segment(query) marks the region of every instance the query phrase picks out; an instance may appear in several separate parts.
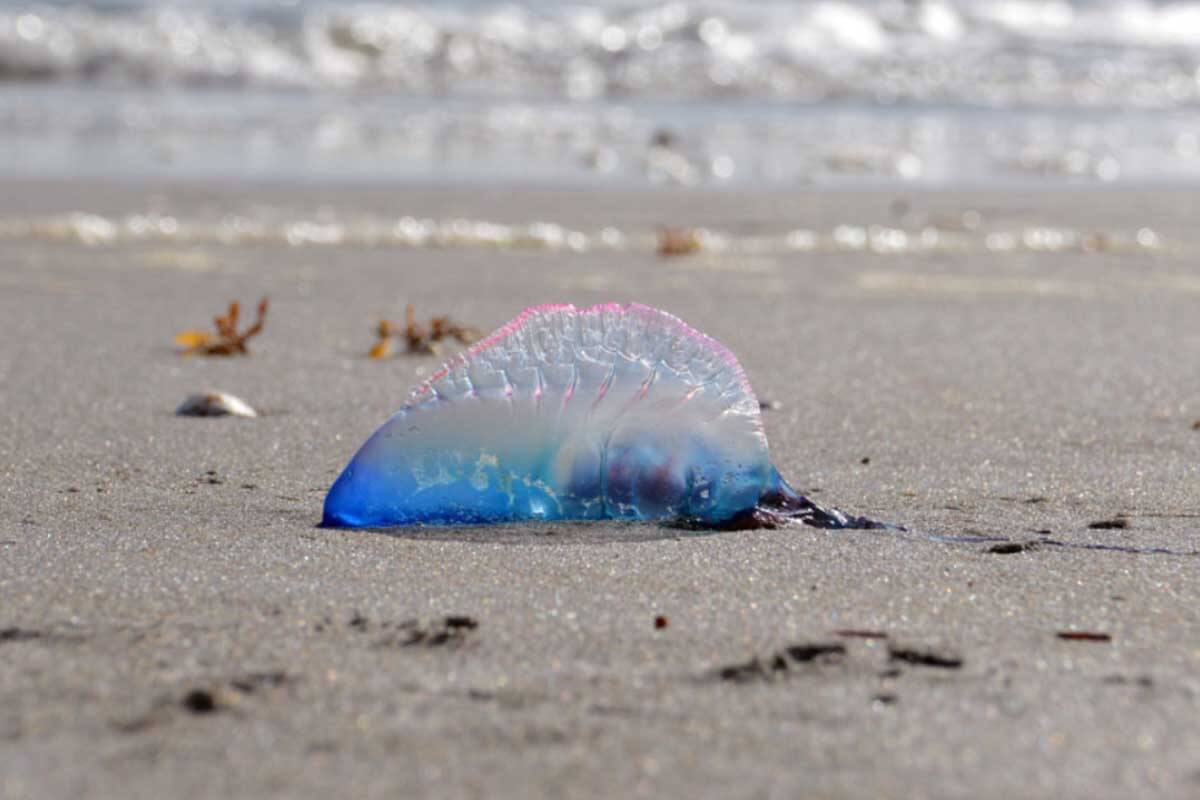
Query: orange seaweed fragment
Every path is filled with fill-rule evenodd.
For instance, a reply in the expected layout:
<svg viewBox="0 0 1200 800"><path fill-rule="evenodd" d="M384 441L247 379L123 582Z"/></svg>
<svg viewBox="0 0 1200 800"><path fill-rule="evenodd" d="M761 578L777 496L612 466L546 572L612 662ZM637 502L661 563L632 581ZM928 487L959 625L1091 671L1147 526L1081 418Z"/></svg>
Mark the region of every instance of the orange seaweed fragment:
<svg viewBox="0 0 1200 800"><path fill-rule="evenodd" d="M685 228L660 228L658 232L658 243L657 254L661 257L679 256L693 254L700 251L703 245L701 232L695 229Z"/></svg>
<svg viewBox="0 0 1200 800"><path fill-rule="evenodd" d="M394 352L396 339L404 339L408 354L436 354L438 350L437 344L446 339L452 338L463 344L471 344L482 338L481 332L474 327L460 325L445 315L432 318L427 326L417 321L413 304L407 304L404 326L383 319L376 327L377 341L368 354L374 360L382 360Z"/></svg>
<svg viewBox="0 0 1200 800"><path fill-rule="evenodd" d="M195 330L186 330L175 335L174 340L175 344L182 347L190 349L202 347L208 344L212 337L208 332Z"/></svg>
<svg viewBox="0 0 1200 800"><path fill-rule="evenodd" d="M175 344L183 348L181 354L185 356L197 355L224 356L249 354L245 343L263 330L269 300L264 296L257 305L255 322L242 331L238 332L238 323L240 315L240 304L233 300L229 305L227 312L214 318L215 335L208 332L196 330L186 330L179 333L174 337Z"/></svg>
<svg viewBox="0 0 1200 800"><path fill-rule="evenodd" d="M394 325L387 320L383 320L376 326L376 334L378 339L374 346L370 350L369 355L372 359L377 360L384 359L393 353L396 333Z"/></svg>

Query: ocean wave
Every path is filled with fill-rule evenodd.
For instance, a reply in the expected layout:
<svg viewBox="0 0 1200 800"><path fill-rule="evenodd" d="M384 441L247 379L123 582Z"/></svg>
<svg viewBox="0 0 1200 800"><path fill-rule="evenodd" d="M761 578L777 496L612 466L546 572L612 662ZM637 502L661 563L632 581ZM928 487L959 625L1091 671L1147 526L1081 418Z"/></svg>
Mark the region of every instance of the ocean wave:
<svg viewBox="0 0 1200 800"><path fill-rule="evenodd" d="M172 91L22 85L0 88L0 176L102 176L287 180L343 180L448 182L504 180L530 185L728 187L1032 184L1086 185L1144 183L1195 185L1200 179L1200 112L1159 110L1110 112L984 111L973 109L878 109L825 106L787 107L719 103L595 103L444 100L296 92L263 94L238 90Z"/></svg>
<svg viewBox="0 0 1200 800"><path fill-rule="evenodd" d="M848 101L1012 107L1188 107L1200 101L1200 53L1193 34L1200 26L1200 2L1155 3L1136 0L961 0L901 0L737 3L731 2L602 3L566 6L530 0L522 4L440 3L222 2L202 9L151 1L144 3L78 5L12 3L0 10L0 83L29 81L180 86L265 87L275 89L397 93L417 97L475 96L572 100L647 98L759 98L785 102Z"/></svg>

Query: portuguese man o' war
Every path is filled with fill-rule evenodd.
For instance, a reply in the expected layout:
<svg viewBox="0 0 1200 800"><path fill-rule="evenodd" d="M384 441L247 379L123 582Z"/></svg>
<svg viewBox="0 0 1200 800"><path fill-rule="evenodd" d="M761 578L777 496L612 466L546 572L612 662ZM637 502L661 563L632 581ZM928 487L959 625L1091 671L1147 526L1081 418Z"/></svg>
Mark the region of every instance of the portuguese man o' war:
<svg viewBox="0 0 1200 800"><path fill-rule="evenodd" d="M367 440L334 483L325 500L323 525L333 527L386 527L416 525L464 525L547 520L630 520L661 521L708 528L772 527L793 519L823 528L877 528L885 525L818 506L791 489L771 463L758 400L735 356L727 348L667 313L641 304L606 304L580 310L570 305L534 306L448 363L413 392L407 403Z"/></svg>

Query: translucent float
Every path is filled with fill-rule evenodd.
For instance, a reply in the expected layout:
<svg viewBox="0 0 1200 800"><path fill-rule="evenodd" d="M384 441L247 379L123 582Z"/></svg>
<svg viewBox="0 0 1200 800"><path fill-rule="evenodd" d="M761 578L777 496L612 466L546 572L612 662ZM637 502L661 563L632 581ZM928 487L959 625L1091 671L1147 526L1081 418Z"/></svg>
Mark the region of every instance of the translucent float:
<svg viewBox="0 0 1200 800"><path fill-rule="evenodd" d="M332 486L324 503L323 526L352 528L421 525L473 525L542 520L631 520L669 522L698 527L729 528L773 526L795 519L820 527L883 527L880 523L819 507L790 488L771 463L758 400L735 356L724 346L663 311L639 304L607 304L581 309L566 305L534 306L442 367L362 446Z"/></svg>

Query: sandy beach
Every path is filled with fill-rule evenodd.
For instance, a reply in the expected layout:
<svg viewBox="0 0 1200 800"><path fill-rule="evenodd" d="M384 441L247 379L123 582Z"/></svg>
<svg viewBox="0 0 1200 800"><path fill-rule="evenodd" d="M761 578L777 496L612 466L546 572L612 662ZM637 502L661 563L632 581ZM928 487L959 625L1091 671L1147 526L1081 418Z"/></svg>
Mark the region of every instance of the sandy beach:
<svg viewBox="0 0 1200 800"><path fill-rule="evenodd" d="M647 248L425 247L119 239L95 244L34 233L0 236L0 432L0 796L7 798L312 797L1196 797L1200 792L1200 360L1199 193L1122 189L1093 192L579 192L317 185L239 187L6 181L0 220L39 220L78 210L115 219L149 210L187 220L270 213L290 218L433 217L653 233L657 226L702 226L750 244L666 259ZM317 529L324 492L357 447L440 361L413 355L376 363L365 356L380 318L402 319L406 304L491 331L532 303L637 301L666 309L730 346L761 396L774 462L792 483L822 503L907 526L915 533L827 532L805 528L698 535L655 525L580 524L379 533ZM864 248L754 251L754 237L851 225L944 230L967 245L890 253ZM176 331L204 326L234 298L250 307L261 295L272 301L265 329L242 358L180 358L171 344ZM264 412L257 420L180 418L172 413L188 394L211 388L234 393ZM1080 245L1043 247L1047 227L1082 236Z"/></svg>

